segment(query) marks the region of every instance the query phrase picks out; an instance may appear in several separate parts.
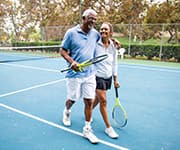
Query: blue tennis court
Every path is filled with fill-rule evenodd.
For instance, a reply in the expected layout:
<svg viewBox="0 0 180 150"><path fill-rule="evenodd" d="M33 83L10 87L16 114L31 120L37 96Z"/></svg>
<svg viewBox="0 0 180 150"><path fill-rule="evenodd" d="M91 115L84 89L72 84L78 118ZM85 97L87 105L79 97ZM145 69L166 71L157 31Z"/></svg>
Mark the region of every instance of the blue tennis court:
<svg viewBox="0 0 180 150"><path fill-rule="evenodd" d="M66 96L66 90L64 74L60 73L60 69L65 68L67 63L61 58L51 58L49 59L31 60L6 63L0 63L0 150L24 149L27 150L70 150L74 149L93 150L105 150L120 149L124 150L128 149L135 150L180 150L180 144L179 140L180 136L180 107L180 67L166 67L132 64L119 61L119 81L122 87L119 89L120 99L122 104L126 110L128 115L128 125L122 129L114 128L119 135L119 139L111 139L104 133L105 125L100 114L98 106L93 112L93 121L92 126L96 136L100 139L100 143L93 145L86 139L82 137L82 128L84 124L84 104L81 99L72 107L72 127L64 127L61 120ZM111 114L112 109L115 102L115 95L113 87L108 93L108 108L110 120L113 126Z"/></svg>

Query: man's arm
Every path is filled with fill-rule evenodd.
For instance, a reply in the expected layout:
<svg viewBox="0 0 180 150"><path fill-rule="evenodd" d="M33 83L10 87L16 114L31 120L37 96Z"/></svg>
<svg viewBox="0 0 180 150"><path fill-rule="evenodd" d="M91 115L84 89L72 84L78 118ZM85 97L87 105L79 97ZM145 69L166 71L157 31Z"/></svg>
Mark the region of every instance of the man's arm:
<svg viewBox="0 0 180 150"><path fill-rule="evenodd" d="M72 57L70 57L69 53L67 52L69 51L67 51L62 48L61 47L60 52L61 56L68 62L71 64L72 65L70 65L73 70L78 71L79 71L78 64L77 62L72 59Z"/></svg>

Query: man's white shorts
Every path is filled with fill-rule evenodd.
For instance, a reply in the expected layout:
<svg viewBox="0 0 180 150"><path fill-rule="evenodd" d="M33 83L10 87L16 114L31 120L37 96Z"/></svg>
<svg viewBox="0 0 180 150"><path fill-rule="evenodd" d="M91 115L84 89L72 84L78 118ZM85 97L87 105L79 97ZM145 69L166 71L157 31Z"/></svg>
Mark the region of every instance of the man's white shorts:
<svg viewBox="0 0 180 150"><path fill-rule="evenodd" d="M92 75L88 77L74 78L67 78L66 82L67 90L67 99L74 100L72 101L76 101L82 97L88 99L93 99L95 98L95 94L96 84L95 75Z"/></svg>

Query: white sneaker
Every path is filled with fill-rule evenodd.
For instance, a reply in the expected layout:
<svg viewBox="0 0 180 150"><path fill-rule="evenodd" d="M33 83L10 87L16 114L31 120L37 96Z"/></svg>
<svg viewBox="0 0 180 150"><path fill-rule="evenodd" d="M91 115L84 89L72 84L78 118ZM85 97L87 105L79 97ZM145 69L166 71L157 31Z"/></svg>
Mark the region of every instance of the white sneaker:
<svg viewBox="0 0 180 150"><path fill-rule="evenodd" d="M63 124L66 126L71 126L71 122L70 117L71 110L68 110L64 109L63 114Z"/></svg>
<svg viewBox="0 0 180 150"><path fill-rule="evenodd" d="M88 127L84 127L83 130L83 136L88 139L91 143L95 144L99 142L99 139L94 135L92 130L91 127L86 128Z"/></svg>
<svg viewBox="0 0 180 150"><path fill-rule="evenodd" d="M114 130L111 126L110 128L106 128L105 131L105 132L109 137L114 138L118 138L119 136Z"/></svg>

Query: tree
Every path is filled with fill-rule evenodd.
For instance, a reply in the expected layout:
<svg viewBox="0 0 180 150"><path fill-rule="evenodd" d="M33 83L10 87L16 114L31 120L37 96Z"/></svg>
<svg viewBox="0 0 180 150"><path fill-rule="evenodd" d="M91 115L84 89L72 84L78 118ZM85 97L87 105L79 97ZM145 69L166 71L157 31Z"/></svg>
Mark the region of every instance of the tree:
<svg viewBox="0 0 180 150"><path fill-rule="evenodd" d="M145 0L84 0L25 0L27 1L21 0L16 1L10 0L5 0L1 2L0 8L1 10L0 15L1 19L0 26L4 33L7 31L3 31L8 27L3 25L7 23L7 17L12 26L12 30L17 40L31 40L31 33L36 33L37 27L45 27L41 30L41 34L46 33L44 40L49 40L49 37L52 37L53 41L55 39L60 40L56 37L60 36L63 37L64 33L68 28L62 28L62 26L72 26L80 23L81 19L81 12L88 8L94 8L98 14L97 25L97 30L102 23L102 22L107 21L114 25L114 29L123 32L124 35L129 35L130 31L122 29L121 30L119 25L126 24L132 29L132 36L136 36L143 40L153 37L155 35L160 37L161 31L160 27L152 28L156 31L154 33L150 27L139 26L140 24L155 23L174 23L174 25L166 28L171 36L170 37L169 42L178 41L178 29L175 23L180 22L180 4L179 0L168 0L164 3L151 5ZM62 31L62 33L59 32Z"/></svg>
<svg viewBox="0 0 180 150"><path fill-rule="evenodd" d="M166 29L169 33L170 37L169 36L168 43L174 42L172 41L174 40L177 44L179 40L178 37L178 25L177 27L176 23L180 23L180 1L173 1L167 0L167 1L160 4L156 4L149 8L147 12L147 15L145 19L145 23L162 23L171 24L166 27ZM160 29L159 32L161 31Z"/></svg>
<svg viewBox="0 0 180 150"><path fill-rule="evenodd" d="M13 7L12 2L8 0L3 0L2 2L1 0L0 8L1 12L0 10L0 42L4 44L5 43L11 42L10 41L10 35L5 33L8 32L11 34L12 32L12 28L10 28L10 25L6 25L6 21L7 22L10 24L9 20L10 20L9 16L10 16L11 13L12 15Z"/></svg>

